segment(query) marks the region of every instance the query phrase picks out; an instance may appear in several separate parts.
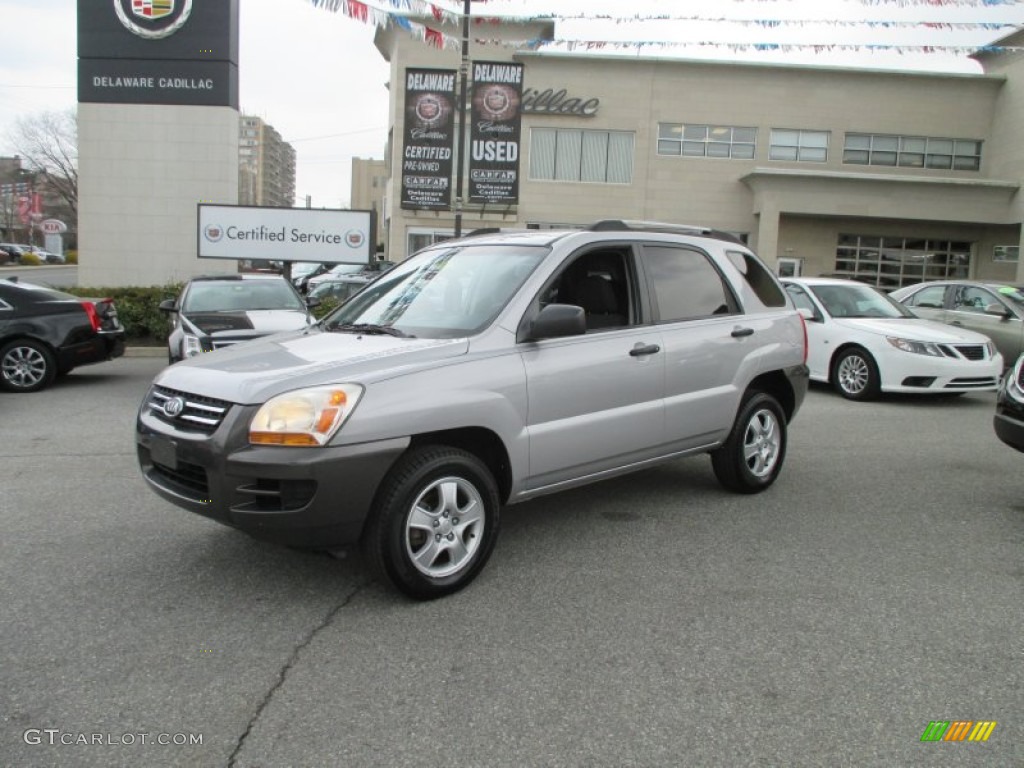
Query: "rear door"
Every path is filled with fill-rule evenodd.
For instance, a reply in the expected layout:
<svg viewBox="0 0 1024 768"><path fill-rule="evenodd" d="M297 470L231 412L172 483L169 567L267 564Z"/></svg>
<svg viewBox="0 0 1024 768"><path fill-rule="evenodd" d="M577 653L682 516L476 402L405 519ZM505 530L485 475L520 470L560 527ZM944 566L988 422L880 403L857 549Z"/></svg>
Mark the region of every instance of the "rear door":
<svg viewBox="0 0 1024 768"><path fill-rule="evenodd" d="M707 253L693 247L671 244L644 244L643 265L649 283L655 320L662 336L665 364L665 420L666 440L671 450L684 450L711 444L724 439L732 425L742 393L737 388L736 378L745 357L761 344L757 334L763 329L742 314L737 298Z"/></svg>
<svg viewBox="0 0 1024 768"><path fill-rule="evenodd" d="M575 253L538 295L539 304L557 303L583 306L589 326L586 335L525 343L520 352L527 376L530 474L526 490L544 488L632 464L658 454L664 435L663 407L664 357L660 332L650 324L640 292L635 248L626 243L610 246L606 243Z"/></svg>

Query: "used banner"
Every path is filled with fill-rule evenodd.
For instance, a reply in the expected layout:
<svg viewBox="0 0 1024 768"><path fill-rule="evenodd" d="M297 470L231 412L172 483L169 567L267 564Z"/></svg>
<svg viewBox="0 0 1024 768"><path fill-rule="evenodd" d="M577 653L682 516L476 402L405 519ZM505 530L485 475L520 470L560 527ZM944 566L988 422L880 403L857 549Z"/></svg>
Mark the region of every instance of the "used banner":
<svg viewBox="0 0 1024 768"><path fill-rule="evenodd" d="M471 130L471 148L469 160L469 202L474 203L516 204L518 200L518 185L523 65L509 62L474 62L472 68L473 78Z"/></svg>
<svg viewBox="0 0 1024 768"><path fill-rule="evenodd" d="M407 68L405 78L405 129L402 162L401 209L450 209L454 126L456 70L420 69Z"/></svg>

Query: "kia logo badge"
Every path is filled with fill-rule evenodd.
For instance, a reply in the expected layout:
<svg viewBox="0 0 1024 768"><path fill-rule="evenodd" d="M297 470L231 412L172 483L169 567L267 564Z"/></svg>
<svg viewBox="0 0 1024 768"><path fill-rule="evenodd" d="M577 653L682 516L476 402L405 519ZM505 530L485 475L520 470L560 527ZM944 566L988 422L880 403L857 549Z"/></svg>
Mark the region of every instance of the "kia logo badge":
<svg viewBox="0 0 1024 768"><path fill-rule="evenodd" d="M185 402L182 397L174 397L164 401L162 408L165 415L170 418L173 418L177 416L184 410Z"/></svg>

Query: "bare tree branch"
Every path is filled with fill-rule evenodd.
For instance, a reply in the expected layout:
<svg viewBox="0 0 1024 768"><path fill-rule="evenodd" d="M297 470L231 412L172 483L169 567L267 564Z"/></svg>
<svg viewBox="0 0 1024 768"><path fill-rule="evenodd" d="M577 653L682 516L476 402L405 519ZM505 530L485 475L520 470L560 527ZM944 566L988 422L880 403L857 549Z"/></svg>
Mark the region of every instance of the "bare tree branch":
<svg viewBox="0 0 1024 768"><path fill-rule="evenodd" d="M17 120L10 137L13 146L22 159L27 171L42 177L41 181L66 203L73 215L77 216L78 181L77 118L74 109L61 112L43 112Z"/></svg>

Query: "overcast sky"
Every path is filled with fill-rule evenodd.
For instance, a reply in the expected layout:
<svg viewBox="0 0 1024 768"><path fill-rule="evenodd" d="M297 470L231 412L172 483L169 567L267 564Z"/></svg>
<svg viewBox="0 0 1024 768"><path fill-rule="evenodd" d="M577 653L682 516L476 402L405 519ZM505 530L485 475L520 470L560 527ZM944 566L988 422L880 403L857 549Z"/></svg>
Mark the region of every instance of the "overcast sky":
<svg viewBox="0 0 1024 768"><path fill-rule="evenodd" d="M629 17L671 15L679 19L624 23L564 20L556 23L556 37L579 40L628 41L679 41L705 43L691 48L604 49L601 53L763 61L976 73L981 69L963 54L911 54L909 46L986 45L1013 30L947 30L919 27L846 26L841 21L968 22L1024 24L1024 3L986 5L980 0L967 0L938 7L919 0L583 0L492 0L473 4L473 14L517 13ZM310 0L240 0L240 107L244 113L258 115L275 127L297 152L297 200L310 196L315 207L348 207L350 174L352 157L383 157L387 128L388 68L373 45L374 26L313 6ZM76 103L76 0L0 0L0 29L4 30L0 59L0 155L14 154L8 136L12 122L20 116L73 108ZM773 53L735 51L727 44L885 44L903 49L882 53L820 52L804 49ZM774 27L717 21L703 23L693 19L803 20ZM367 0L369 5L390 10L391 0ZM487 48L473 45L470 56L487 56ZM462 2L437 2L450 10L460 10Z"/></svg>

